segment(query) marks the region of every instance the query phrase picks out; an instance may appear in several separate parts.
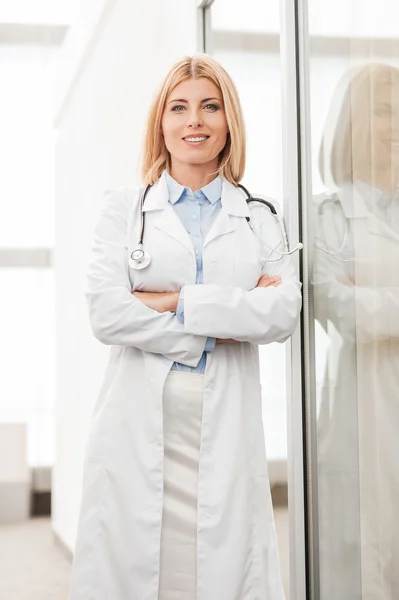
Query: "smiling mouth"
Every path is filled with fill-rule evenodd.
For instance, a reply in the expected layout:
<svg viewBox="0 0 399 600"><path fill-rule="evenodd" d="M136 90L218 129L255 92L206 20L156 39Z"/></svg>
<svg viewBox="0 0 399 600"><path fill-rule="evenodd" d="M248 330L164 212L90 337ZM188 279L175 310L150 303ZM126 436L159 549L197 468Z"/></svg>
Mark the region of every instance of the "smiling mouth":
<svg viewBox="0 0 399 600"><path fill-rule="evenodd" d="M188 136L184 138L183 137L183 141L187 142L187 143L195 145L195 144L199 144L205 142L211 136Z"/></svg>

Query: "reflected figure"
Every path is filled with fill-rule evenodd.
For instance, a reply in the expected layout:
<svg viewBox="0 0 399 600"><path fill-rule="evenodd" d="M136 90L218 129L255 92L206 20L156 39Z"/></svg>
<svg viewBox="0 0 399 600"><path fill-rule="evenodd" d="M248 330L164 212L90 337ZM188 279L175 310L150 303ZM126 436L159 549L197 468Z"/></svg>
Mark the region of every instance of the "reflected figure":
<svg viewBox="0 0 399 600"><path fill-rule="evenodd" d="M386 64L370 63L347 73L340 82L333 97L320 148L320 172L329 193L313 198L314 232L314 259L312 280L315 302L315 317L329 336L329 347L318 419L318 462L320 582L322 600L397 600L399 596L399 470L397 462L399 457L399 99L399 70Z"/></svg>

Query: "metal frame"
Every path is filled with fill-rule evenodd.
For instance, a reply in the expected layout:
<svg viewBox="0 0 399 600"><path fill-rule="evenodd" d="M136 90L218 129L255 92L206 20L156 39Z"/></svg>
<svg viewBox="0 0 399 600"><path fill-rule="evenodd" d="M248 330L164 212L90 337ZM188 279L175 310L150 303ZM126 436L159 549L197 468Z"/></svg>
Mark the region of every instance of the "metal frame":
<svg viewBox="0 0 399 600"><path fill-rule="evenodd" d="M305 435L304 385L303 370L304 340L303 314L300 323L287 345L286 361L287 416L288 422L288 496L289 518L290 568L290 596L292 600L306 600L308 596L306 518L306 483L305 479L306 467ZM300 83L298 45L298 20L296 0L281 0L281 32L280 43L282 74L283 167L283 180L284 214L291 246L297 245L301 236L301 129L299 104L300 98ZM302 256L295 254L297 271L302 280Z"/></svg>
<svg viewBox="0 0 399 600"><path fill-rule="evenodd" d="M315 367L315 329L313 289L311 285L311 276L313 264L313 246L306 242L310 239L308 227L308 202L312 197L311 136L310 97L309 72L310 42L308 27L308 0L297 0L296 10L299 99L300 149L301 196L304 200L301 204L301 219L303 240L305 240L302 265L303 299L302 324L303 335L302 368L304 383L305 436L306 474L306 510L307 532L308 590L310 600L319 600L320 596L318 510L317 444L316 384Z"/></svg>
<svg viewBox="0 0 399 600"><path fill-rule="evenodd" d="M199 52L205 52L210 54L212 53L211 20L211 11L210 9L215 0L197 0L198 17L197 21L198 25L197 34L197 48Z"/></svg>

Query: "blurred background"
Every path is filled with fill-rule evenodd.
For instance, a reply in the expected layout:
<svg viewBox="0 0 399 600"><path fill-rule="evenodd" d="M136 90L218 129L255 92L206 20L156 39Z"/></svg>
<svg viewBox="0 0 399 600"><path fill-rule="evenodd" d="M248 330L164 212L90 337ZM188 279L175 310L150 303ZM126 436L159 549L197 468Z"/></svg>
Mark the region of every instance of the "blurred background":
<svg viewBox="0 0 399 600"><path fill-rule="evenodd" d="M399 67L399 17L396 0L268 0L146 0L0 0L0 357L0 600L66 600L80 502L84 449L92 410L101 384L109 349L95 340L89 326L84 294L86 269L104 188L139 184L139 161L145 116L157 85L174 60L201 50L214 55L231 74L239 90L247 128L248 156L244 184L253 193L267 194L284 213L292 241L299 236L306 246L303 260L296 262L305 286L303 323L292 343L261 347L263 412L270 477L287 598L398 600L399 588L392 573L399 568L399 542L383 538L392 549L389 560L377 546L377 564L391 565L383 575L380 566L370 594L361 573L369 564L362 556L362 493L358 476L349 498L351 514L342 505L336 521L356 522L345 564L334 561L334 551L319 544L320 519L333 519L319 510L319 499L325 507L331 490L323 475L341 469L322 448L341 448L346 423L352 418L351 438L359 429L359 373L345 374L354 411L340 422L333 419L343 335L336 317L326 311L328 293L319 295L314 271L319 265L315 239L324 235L320 204L339 192L340 185L320 169L321 140L331 140L342 122L342 81L352 69L375 63ZM397 169L397 93L391 90L381 109L389 112L387 157L393 189L398 182ZM396 488L380 494L374 515L396 500ZM332 582L344 567L352 573L345 588L332 590ZM378 113L372 99L361 113L360 130ZM348 145L354 148L359 141L352 127L337 153L342 158ZM358 442L351 473L360 473L362 446ZM378 151L363 159L372 170L374 184ZM337 247L324 239L318 243L333 255ZM392 374L392 399L398 391L397 379ZM324 526L324 540L333 538L333 532ZM356 338L357 307L351 316ZM395 302L388 309L393 320L397 315ZM335 539L335 553L346 552ZM397 253L388 255L392 267ZM399 450L393 445L389 461ZM395 360L395 346L387 360ZM377 515L374 527L382 532Z"/></svg>

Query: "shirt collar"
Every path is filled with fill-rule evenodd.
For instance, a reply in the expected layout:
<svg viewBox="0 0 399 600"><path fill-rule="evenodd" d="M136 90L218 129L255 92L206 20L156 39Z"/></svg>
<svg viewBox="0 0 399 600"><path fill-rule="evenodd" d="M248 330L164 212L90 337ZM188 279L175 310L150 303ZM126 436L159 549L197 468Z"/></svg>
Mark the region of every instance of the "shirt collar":
<svg viewBox="0 0 399 600"><path fill-rule="evenodd" d="M339 197L345 213L348 218L362 217L366 217L368 213L375 213L379 211L386 211L391 200L391 197L378 188L372 186L356 178L353 182L349 181L342 186L338 192Z"/></svg>
<svg viewBox="0 0 399 600"><path fill-rule="evenodd" d="M171 176L167 170L164 171L169 193L169 202L174 205L181 197L186 190L192 193L191 189L180 184ZM222 180L220 176L217 177L201 189L202 193L204 194L211 204L215 204L221 198L222 184Z"/></svg>
<svg viewBox="0 0 399 600"><path fill-rule="evenodd" d="M380 209L384 211L388 208L392 201L392 195L375 186L372 186L363 182L359 180L355 180L355 184L362 195L362 197L369 211L374 213L376 209Z"/></svg>

